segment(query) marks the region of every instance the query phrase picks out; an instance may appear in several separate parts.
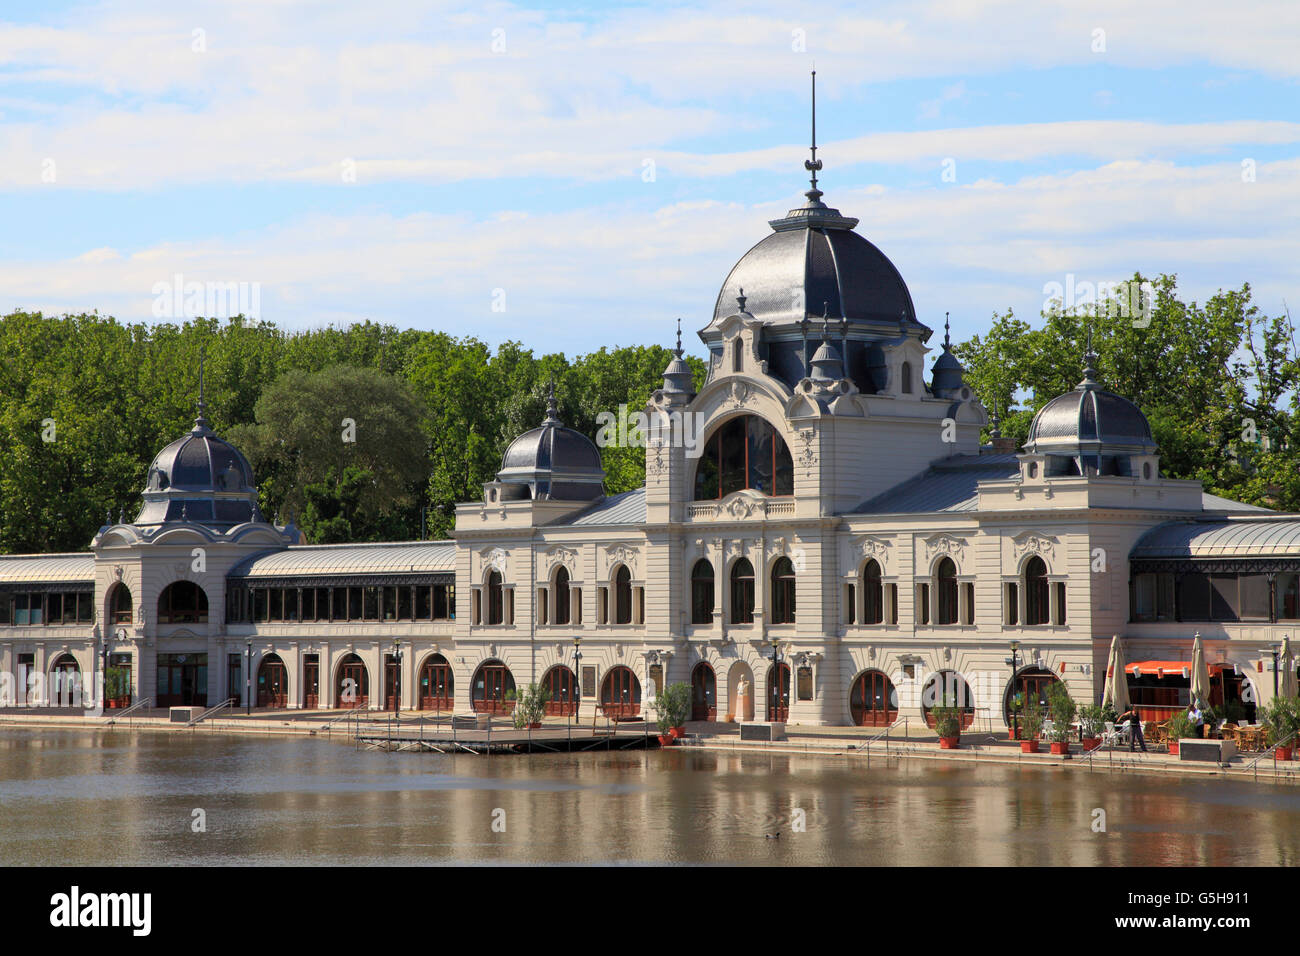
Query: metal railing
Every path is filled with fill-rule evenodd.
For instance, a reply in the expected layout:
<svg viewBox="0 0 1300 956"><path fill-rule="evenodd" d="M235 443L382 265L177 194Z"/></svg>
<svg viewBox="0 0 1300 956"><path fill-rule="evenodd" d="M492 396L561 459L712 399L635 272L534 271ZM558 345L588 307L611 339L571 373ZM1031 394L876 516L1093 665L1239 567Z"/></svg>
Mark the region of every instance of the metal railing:
<svg viewBox="0 0 1300 956"><path fill-rule="evenodd" d="M207 709L197 717L193 718L187 723L186 727L193 727L215 714L236 704L237 699L231 696L219 704Z"/></svg>
<svg viewBox="0 0 1300 956"><path fill-rule="evenodd" d="M1262 759L1271 756L1273 759L1275 776L1277 772L1276 765L1277 761L1276 750L1281 747L1290 747L1300 732L1294 732L1282 740L1272 745L1253 759L1244 769L1252 772L1253 777L1257 779L1258 771L1257 766Z"/></svg>
<svg viewBox="0 0 1300 956"><path fill-rule="evenodd" d="M111 726L117 721L132 714L135 711L148 708L154 700L150 697L145 697L107 719L106 726Z"/></svg>

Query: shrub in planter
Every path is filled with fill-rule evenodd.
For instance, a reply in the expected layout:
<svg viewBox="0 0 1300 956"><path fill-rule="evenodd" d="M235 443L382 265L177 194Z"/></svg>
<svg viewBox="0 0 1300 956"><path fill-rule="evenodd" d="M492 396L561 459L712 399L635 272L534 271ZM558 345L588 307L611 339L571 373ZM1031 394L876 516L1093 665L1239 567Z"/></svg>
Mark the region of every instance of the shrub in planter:
<svg viewBox="0 0 1300 956"><path fill-rule="evenodd" d="M540 726L543 717L545 713L545 706L550 698L549 691L540 685L534 684L529 684L522 693L516 697L516 702L512 715L513 726L517 729Z"/></svg>
<svg viewBox="0 0 1300 956"><path fill-rule="evenodd" d="M1011 698L1008 705L1009 717L1008 739L1012 740L1025 738L1023 731L1023 721L1021 717L1024 707L1024 701L1022 693L1016 693Z"/></svg>
<svg viewBox="0 0 1300 956"><path fill-rule="evenodd" d="M1051 736L1053 754L1068 754L1071 725L1078 711L1078 705L1071 697L1063 682L1057 681L1050 685L1047 692L1049 709L1053 725Z"/></svg>
<svg viewBox="0 0 1300 956"><path fill-rule="evenodd" d="M944 704L935 707L930 711L935 721L935 730L939 737L941 749L955 749L959 744L961 727L962 713L959 708L947 705L945 700Z"/></svg>
<svg viewBox="0 0 1300 956"><path fill-rule="evenodd" d="M1021 709L1020 720L1023 734L1021 744L1022 752L1031 753L1038 753L1039 737L1042 731L1043 717L1037 697L1035 695L1031 700L1027 701Z"/></svg>
<svg viewBox="0 0 1300 956"><path fill-rule="evenodd" d="M691 687L682 681L667 685L655 698L654 705L658 715L657 726L662 734L666 734L683 726L690 711Z"/></svg>
<svg viewBox="0 0 1300 956"><path fill-rule="evenodd" d="M1286 743L1278 748L1279 759L1290 759L1290 752L1295 746L1295 734L1300 728L1300 703L1294 698L1281 696L1273 698L1263 711L1263 722L1270 746ZM1284 757L1282 750L1287 751Z"/></svg>
<svg viewBox="0 0 1300 956"><path fill-rule="evenodd" d="M1099 744L1106 720L1103 708L1099 705L1087 705L1079 708L1079 717L1084 748L1085 752L1096 748Z"/></svg>
<svg viewBox="0 0 1300 956"><path fill-rule="evenodd" d="M1182 739L1191 738L1194 726L1186 711L1178 711L1171 719L1169 723L1169 753L1178 753L1178 741Z"/></svg>
<svg viewBox="0 0 1300 956"><path fill-rule="evenodd" d="M1241 724L1245 719L1246 715L1245 706L1239 701L1235 700L1227 703L1223 708L1223 718L1230 723L1235 724Z"/></svg>

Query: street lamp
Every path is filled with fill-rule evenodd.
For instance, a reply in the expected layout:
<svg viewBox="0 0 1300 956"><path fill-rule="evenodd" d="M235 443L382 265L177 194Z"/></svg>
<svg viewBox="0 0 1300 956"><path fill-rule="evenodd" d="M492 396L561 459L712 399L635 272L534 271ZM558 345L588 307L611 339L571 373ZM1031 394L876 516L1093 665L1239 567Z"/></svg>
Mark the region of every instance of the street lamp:
<svg viewBox="0 0 1300 956"><path fill-rule="evenodd" d="M1017 692L1014 682L1018 668L1018 654L1019 644L1017 640L1010 641L1011 656L1010 661L1012 672L1012 700L1014 705L1015 696ZM1011 707L1013 727L1013 739L1019 739L1018 724L1018 707Z"/></svg>
<svg viewBox="0 0 1300 956"><path fill-rule="evenodd" d="M400 698L401 664L402 657L401 650L400 639L395 639L393 647L393 655L395 667L394 684L394 715L400 717Z"/></svg>
<svg viewBox="0 0 1300 956"><path fill-rule="evenodd" d="M771 693L772 713L768 719L776 720L780 718L781 691L781 684L779 668L781 660L779 648L779 641L773 639L770 643L772 650L773 674ZM787 718L788 716L788 704L787 706Z"/></svg>
<svg viewBox="0 0 1300 956"><path fill-rule="evenodd" d="M575 677L575 685L573 691L574 700L573 719L577 721L581 697L581 687L580 676L581 672L580 663L582 655L580 649L582 639L576 636L573 640L574 647L575 665L574 673Z"/></svg>
<svg viewBox="0 0 1300 956"><path fill-rule="evenodd" d="M245 695L246 711L246 716L251 716L251 637L246 639Z"/></svg>
<svg viewBox="0 0 1300 956"><path fill-rule="evenodd" d="M1278 671L1279 665L1280 645L1275 643L1271 647L1273 662L1273 694L1276 699L1279 693L1279 684Z"/></svg>

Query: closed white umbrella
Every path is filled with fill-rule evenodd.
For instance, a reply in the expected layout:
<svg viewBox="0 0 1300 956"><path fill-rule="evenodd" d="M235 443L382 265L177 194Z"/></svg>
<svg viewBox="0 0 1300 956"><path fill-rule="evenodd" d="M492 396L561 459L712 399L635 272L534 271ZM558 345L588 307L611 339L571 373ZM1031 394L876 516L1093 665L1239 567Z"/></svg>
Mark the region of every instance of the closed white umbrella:
<svg viewBox="0 0 1300 956"><path fill-rule="evenodd" d="M1103 696L1103 705L1110 704L1119 714L1129 709L1130 703L1126 676L1124 672L1124 659L1119 636L1114 634L1109 654L1108 669Z"/></svg>
<svg viewBox="0 0 1300 956"><path fill-rule="evenodd" d="M1280 693L1286 697L1296 697L1298 693L1296 671L1291 662L1291 653L1290 636L1286 635L1283 640L1279 665L1284 668L1280 683Z"/></svg>
<svg viewBox="0 0 1300 956"><path fill-rule="evenodd" d="M1190 689L1193 702L1199 701L1204 705L1208 705L1210 694L1210 684L1208 668L1205 659L1203 644L1200 635L1195 633L1192 652L1191 680Z"/></svg>

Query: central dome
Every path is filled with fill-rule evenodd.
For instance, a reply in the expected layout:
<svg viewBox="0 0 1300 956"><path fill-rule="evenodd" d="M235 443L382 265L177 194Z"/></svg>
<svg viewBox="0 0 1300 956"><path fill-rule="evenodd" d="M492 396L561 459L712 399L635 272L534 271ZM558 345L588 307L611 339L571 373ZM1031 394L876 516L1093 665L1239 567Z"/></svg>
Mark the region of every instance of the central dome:
<svg viewBox="0 0 1300 956"><path fill-rule="evenodd" d="M150 465L143 494L144 503L134 525L160 525L171 522L190 522L207 525L229 527L252 521L261 521L253 471L247 459L232 445L216 436L203 416L202 409L190 433L164 447Z"/></svg>
<svg viewBox="0 0 1300 956"><path fill-rule="evenodd" d="M810 315L885 323L897 329L901 317L915 323L915 312L908 288L896 267L876 246L852 230L858 220L844 217L820 201L820 190L809 191L809 202L770 224L775 231L751 248L735 265L724 282L715 305L715 322L735 312L742 288L748 313L767 323L796 323Z"/></svg>

